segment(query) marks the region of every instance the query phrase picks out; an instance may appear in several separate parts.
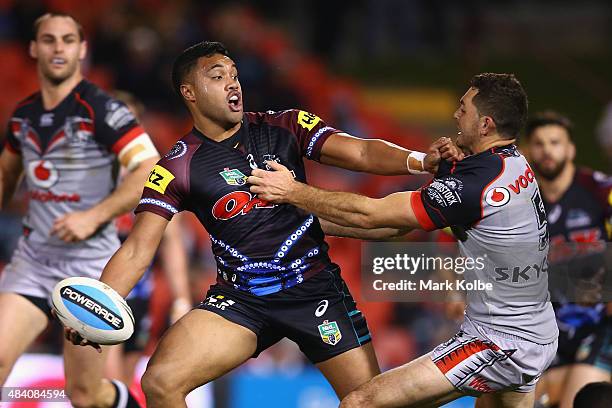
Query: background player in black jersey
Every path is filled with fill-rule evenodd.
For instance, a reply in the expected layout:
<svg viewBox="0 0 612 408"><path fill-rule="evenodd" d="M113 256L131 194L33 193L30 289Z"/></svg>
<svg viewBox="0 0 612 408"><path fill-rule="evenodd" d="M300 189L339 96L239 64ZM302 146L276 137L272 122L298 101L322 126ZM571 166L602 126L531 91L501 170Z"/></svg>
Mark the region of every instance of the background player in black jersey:
<svg viewBox="0 0 612 408"><path fill-rule="evenodd" d="M353 137L326 125L320 118L307 112L294 110L261 113L243 112L243 98L236 65L220 43L203 42L184 51L173 64L173 83L193 116L194 128L156 166L145 186L133 231L108 264L101 279L125 297L151 261L169 219L184 208L192 211L209 231L218 269L218 284L213 286L200 306L183 317L166 333L150 361L142 383L149 407L183 407L185 396L197 387L219 377L284 337L291 338L327 378L340 398L380 372L366 323L339 274L339 268L329 260L323 234L317 218L292 206L270 205L250 194L245 180L253 168L265 167L265 159L293 163L296 178L305 181L303 156L348 169L383 174L405 174L434 168L441 157L459 159L463 155L446 139L434 143L434 156L412 152L378 139L365 140Z"/></svg>
<svg viewBox="0 0 612 408"><path fill-rule="evenodd" d="M574 165L576 149L572 139L572 125L569 119L553 111L547 111L535 115L528 123L526 131L526 148L541 189L547 213L552 254L566 242L590 244L609 241L606 230L606 224L610 215L610 197L612 177ZM610 309L604 302L576 303L562 301L554 305L560 331L558 353L553 363L538 385L538 400L547 406L571 407L576 394L586 383L610 380L612 369L612 321L609 315Z"/></svg>
<svg viewBox="0 0 612 408"><path fill-rule="evenodd" d="M30 54L36 61L40 90L20 103L11 117L5 148L0 156L0 191L2 204L8 202L23 174L30 197L28 213L24 220L24 233L10 263L0 277L0 386L4 383L17 359L46 327L50 317L49 299L54 285L63 278L86 275L97 278L105 264L119 244L112 222L114 217L130 210L136 204L148 172L159 156L150 139L126 107L83 78L80 65L86 54L87 46L81 25L68 14L48 13L34 22ZM124 384L103 379L106 350L100 355L93 350L80 348L65 340L63 352L67 394L75 407L137 406ZM129 171L118 186L115 171L117 162Z"/></svg>

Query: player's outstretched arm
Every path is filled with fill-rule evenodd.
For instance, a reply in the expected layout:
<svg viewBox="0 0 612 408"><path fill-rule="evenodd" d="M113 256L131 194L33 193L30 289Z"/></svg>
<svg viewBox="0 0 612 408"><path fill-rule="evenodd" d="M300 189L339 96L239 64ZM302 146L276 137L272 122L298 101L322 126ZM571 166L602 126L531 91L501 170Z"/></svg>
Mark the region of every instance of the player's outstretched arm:
<svg viewBox="0 0 612 408"><path fill-rule="evenodd" d="M115 289L122 297L126 297L143 275L145 271L150 264L156 252L168 223L167 219L151 212L141 212L136 216L133 228L125 241L109 261L105 267L101 276L100 280Z"/></svg>
<svg viewBox="0 0 612 408"><path fill-rule="evenodd" d="M402 241L406 239L405 235L409 233L412 229L386 228L380 228L368 229L353 227L349 227L337 224L325 219L321 218L319 220L322 230L326 235L351 238L359 239L369 241Z"/></svg>
<svg viewBox="0 0 612 408"><path fill-rule="evenodd" d="M381 139L363 139L343 133L337 133L332 135L326 140L321 149L320 162L326 164L351 170L383 175L417 174L426 172L435 173L441 160L463 160L463 153L449 138L443 137L437 140L431 145L426 154L409 150Z"/></svg>
<svg viewBox="0 0 612 408"><path fill-rule="evenodd" d="M271 160L268 164L274 171L267 171L259 169L253 170L248 180L251 185L250 191L257 194L260 198L273 203L286 203L294 205L322 218L343 226L369 229L380 228L413 229L420 227L411 207L410 200L412 192L401 192L392 194L381 199L375 199L357 194L342 192L332 192L316 188L296 181L286 167Z"/></svg>
<svg viewBox="0 0 612 408"><path fill-rule="evenodd" d="M151 262L161 240L168 222L165 218L149 212L142 212L137 215L133 228L126 240L109 261L103 271L100 280L113 288L121 296L125 298L140 279ZM101 353L101 346L82 338L76 330L64 327L64 337L73 344L83 346L91 346Z"/></svg>
<svg viewBox="0 0 612 408"><path fill-rule="evenodd" d="M22 158L20 154L12 152L9 148L5 148L0 155L0 208L4 208L6 204L10 201L13 195L20 178L23 172L23 167Z"/></svg>

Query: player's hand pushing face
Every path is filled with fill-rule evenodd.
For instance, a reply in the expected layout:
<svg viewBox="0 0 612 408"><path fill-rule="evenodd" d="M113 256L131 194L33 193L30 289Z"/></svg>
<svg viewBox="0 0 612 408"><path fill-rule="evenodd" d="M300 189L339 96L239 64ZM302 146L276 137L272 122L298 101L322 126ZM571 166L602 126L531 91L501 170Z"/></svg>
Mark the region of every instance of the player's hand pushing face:
<svg viewBox="0 0 612 408"><path fill-rule="evenodd" d="M273 203L281 203L286 202L290 196L292 191L298 183L294 179L293 175L284 165L271 161L265 163L274 171L268 171L260 169L253 170L250 177L248 177L248 183L251 184L250 191L258 195L259 198Z"/></svg>
<svg viewBox="0 0 612 408"><path fill-rule="evenodd" d="M66 242L77 242L88 238L93 235L99 226L96 216L89 211L77 211L58 217L55 221L50 233L56 236L60 239Z"/></svg>
<svg viewBox="0 0 612 408"><path fill-rule="evenodd" d="M445 137L441 137L430 146L424 160L424 169L430 173L436 173L441 160L454 161L461 161L464 157L463 152L454 144L450 138Z"/></svg>

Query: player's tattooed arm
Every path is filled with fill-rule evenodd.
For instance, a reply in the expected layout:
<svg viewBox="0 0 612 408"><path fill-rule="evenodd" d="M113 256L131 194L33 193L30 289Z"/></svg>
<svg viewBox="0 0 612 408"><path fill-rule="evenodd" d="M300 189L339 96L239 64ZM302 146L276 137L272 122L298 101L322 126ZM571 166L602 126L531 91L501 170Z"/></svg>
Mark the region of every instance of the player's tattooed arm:
<svg viewBox="0 0 612 408"><path fill-rule="evenodd" d="M410 231L410 229L386 228L364 229L365 228L348 227L334 223L324 219L319 219L323 231L326 235L359 239L369 241L402 241L406 240L406 236Z"/></svg>
<svg viewBox="0 0 612 408"><path fill-rule="evenodd" d="M320 189L295 181L292 175L285 166L274 162L267 163L275 171L267 171L259 169L253 170L248 180L251 185L250 191L256 194L262 199L275 203L285 203L294 205L322 218L343 226L369 229L380 228L413 229L420 227L412 208L410 202L412 192L403 192L395 193L381 199L376 199L352 193L342 192L333 192Z"/></svg>
<svg viewBox="0 0 612 408"><path fill-rule="evenodd" d="M326 164L351 170L383 175L419 174L424 172L435 173L441 160L463 160L463 152L448 138L444 137L439 139L432 144L426 153L411 151L399 146L381 139L363 139L343 133L337 133L332 135L326 140L321 149L320 162Z"/></svg>
<svg viewBox="0 0 612 408"><path fill-rule="evenodd" d="M22 156L19 154L11 152L10 149L5 148L0 155L0 208L4 208L11 199L23 172L23 167Z"/></svg>

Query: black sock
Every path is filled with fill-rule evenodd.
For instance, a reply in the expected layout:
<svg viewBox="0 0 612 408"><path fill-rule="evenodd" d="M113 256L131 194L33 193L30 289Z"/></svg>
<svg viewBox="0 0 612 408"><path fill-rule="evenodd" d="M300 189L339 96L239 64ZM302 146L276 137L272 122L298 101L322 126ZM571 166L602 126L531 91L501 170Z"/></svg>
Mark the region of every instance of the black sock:
<svg viewBox="0 0 612 408"><path fill-rule="evenodd" d="M116 392L115 399L112 406L114 408L141 408L140 404L137 401L129 391L128 387L123 383L117 380L111 380Z"/></svg>

